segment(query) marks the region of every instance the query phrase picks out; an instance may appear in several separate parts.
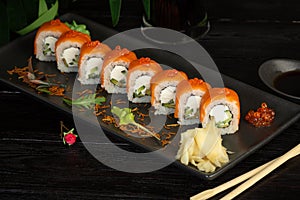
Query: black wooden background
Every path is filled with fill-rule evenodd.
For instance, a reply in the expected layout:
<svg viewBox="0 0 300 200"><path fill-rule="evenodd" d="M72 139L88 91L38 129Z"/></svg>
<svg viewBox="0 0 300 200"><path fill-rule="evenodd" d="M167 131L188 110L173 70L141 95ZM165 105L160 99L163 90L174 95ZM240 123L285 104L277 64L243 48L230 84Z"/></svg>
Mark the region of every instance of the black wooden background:
<svg viewBox="0 0 300 200"><path fill-rule="evenodd" d="M199 0L202 1L204 6L207 11L209 19L213 21L218 20L229 20L239 22L249 21L262 22L284 22L291 23L300 21L300 0L228 0L224 1L216 0ZM68 0L66 1L62 1L60 5L60 13L70 12L74 12L84 16L88 16L88 17L98 21L103 24L111 27L111 21L109 5L109 1L103 0L77 0L70 4ZM136 26L141 20L143 9L141 0L123 0L122 3L120 23L116 28L121 27L124 23L128 24L128 22L132 23L132 20L136 20Z"/></svg>

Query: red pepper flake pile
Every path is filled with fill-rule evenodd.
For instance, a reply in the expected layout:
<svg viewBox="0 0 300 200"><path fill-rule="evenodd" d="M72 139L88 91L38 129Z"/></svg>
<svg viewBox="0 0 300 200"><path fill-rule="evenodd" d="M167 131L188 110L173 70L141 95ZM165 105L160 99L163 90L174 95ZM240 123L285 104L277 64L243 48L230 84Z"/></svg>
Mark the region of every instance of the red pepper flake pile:
<svg viewBox="0 0 300 200"><path fill-rule="evenodd" d="M250 110L245 117L246 121L247 121L252 124L256 127L265 127L270 126L270 125L273 121L275 117L275 112L273 109L269 108L265 102L263 102L259 108L255 111L254 110Z"/></svg>

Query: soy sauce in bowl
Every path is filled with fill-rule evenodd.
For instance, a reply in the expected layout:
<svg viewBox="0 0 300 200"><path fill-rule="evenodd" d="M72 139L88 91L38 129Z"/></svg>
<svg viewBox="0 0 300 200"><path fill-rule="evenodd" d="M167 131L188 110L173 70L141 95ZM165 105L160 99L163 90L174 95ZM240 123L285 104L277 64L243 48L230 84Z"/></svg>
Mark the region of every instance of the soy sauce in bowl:
<svg viewBox="0 0 300 200"><path fill-rule="evenodd" d="M300 70L293 70L295 71L290 71L283 73L276 77L273 83L274 87L278 90L289 95L297 97L300 97Z"/></svg>

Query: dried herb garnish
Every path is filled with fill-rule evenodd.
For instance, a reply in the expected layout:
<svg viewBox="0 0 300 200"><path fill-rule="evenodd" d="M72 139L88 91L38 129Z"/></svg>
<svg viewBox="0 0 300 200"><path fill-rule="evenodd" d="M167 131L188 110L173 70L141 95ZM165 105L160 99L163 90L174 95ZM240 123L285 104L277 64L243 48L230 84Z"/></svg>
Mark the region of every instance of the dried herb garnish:
<svg viewBox="0 0 300 200"><path fill-rule="evenodd" d="M27 66L22 68L14 67L15 68L6 72L11 75L16 74L18 75L18 79L20 79L31 87L36 89L39 92L46 93L52 95L59 96L63 96L63 94L65 90L65 85L61 84L52 83L46 80L47 79L46 77L52 75L44 74L44 73L37 70L33 70L32 62L32 58L31 56L28 60L28 64Z"/></svg>
<svg viewBox="0 0 300 200"><path fill-rule="evenodd" d="M135 122L134 118L134 114L132 113L130 108L122 108L122 109L116 106L113 106L113 108L111 110L112 113L118 116L119 120L119 125L128 125L130 124L135 126L149 134L154 137L158 140L160 140L160 139L157 135L146 128L140 124L136 122Z"/></svg>
<svg viewBox="0 0 300 200"><path fill-rule="evenodd" d="M106 98L104 97L96 97L96 94L89 94L89 95L78 97L80 98L75 99L63 98L63 102L70 106L74 105L82 108L91 109L96 104L101 104L106 101Z"/></svg>
<svg viewBox="0 0 300 200"><path fill-rule="evenodd" d="M64 96L65 87L61 87L57 85L41 85L37 87L36 86L36 90L40 92L50 94L48 95L60 96Z"/></svg>

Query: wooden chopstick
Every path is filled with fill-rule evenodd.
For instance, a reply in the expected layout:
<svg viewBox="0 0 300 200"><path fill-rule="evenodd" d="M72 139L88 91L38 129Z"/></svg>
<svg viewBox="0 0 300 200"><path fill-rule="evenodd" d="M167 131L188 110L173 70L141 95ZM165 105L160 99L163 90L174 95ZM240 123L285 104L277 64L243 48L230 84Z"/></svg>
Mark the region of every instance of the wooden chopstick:
<svg viewBox="0 0 300 200"><path fill-rule="evenodd" d="M207 199L212 197L217 194L230 188L248 179L250 179L240 186L224 197L221 199L231 199L238 195L250 187L262 178L292 157L297 156L300 152L300 144L298 144L298 145L288 152L282 156L275 159L267 163L248 172L234 179L214 188L206 190L198 194L191 197L190 199L193 200Z"/></svg>
<svg viewBox="0 0 300 200"><path fill-rule="evenodd" d="M270 161L267 163L252 170L246 173L223 184L212 189L209 189L202 192L198 194L191 197L190 200L194 200L207 199L212 197L217 194L226 190L244 181L251 177L276 160L275 158L274 160Z"/></svg>
<svg viewBox="0 0 300 200"><path fill-rule="evenodd" d="M246 190L253 185L258 181L278 167L285 162L291 158L292 158L300 154L300 144L298 144L298 145L282 156L281 156L278 158L272 163L264 169L259 172L244 183L222 198L223 200L228 199L232 199L237 196L241 193Z"/></svg>

